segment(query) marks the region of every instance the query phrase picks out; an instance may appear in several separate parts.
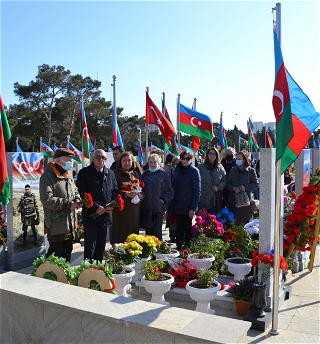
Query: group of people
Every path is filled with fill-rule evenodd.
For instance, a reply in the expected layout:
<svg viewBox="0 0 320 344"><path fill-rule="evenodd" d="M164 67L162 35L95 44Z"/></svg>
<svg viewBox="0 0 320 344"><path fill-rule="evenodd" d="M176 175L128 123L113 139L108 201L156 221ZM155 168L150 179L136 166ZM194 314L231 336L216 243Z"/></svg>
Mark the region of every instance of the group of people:
<svg viewBox="0 0 320 344"><path fill-rule="evenodd" d="M221 161L219 153L215 147L211 147L207 150L204 162L195 167L192 162L194 157L191 151L183 151L179 157L168 156L165 165L161 167L161 157L153 152L150 156L142 174L131 152L124 151L122 147L115 147L113 151L114 161L110 168L106 168L107 156L105 150L99 149L93 153L91 165L80 170L75 182L71 175L73 152L66 149L58 149L55 153L53 161L47 165L40 179L40 199L43 205L45 222L50 245L47 255L54 253L70 261L72 249L72 241L75 236L76 221L74 210L82 208L82 219L84 227L84 259L102 260L106 242L108 227L111 244L123 242L130 233L139 234L139 228L144 228L147 234L156 236L162 241L162 229L164 213L174 214L176 221L176 242L178 251L190 242L192 221L199 209L206 209L209 214L216 214L224 205L234 212L237 224L244 224L250 221L252 215L248 207L235 208L235 194L244 191L252 198L251 192L259 186L255 171L250 165L247 152L243 151L237 153L231 148L227 149L225 158ZM143 187L141 192L123 190L126 185L138 180ZM110 203L116 199L119 193L124 201L124 208L121 212L117 207L111 207ZM93 205L87 208L81 203L87 192L92 196ZM54 219L54 215L66 209L66 212L58 221ZM139 202L133 202L137 197Z"/></svg>

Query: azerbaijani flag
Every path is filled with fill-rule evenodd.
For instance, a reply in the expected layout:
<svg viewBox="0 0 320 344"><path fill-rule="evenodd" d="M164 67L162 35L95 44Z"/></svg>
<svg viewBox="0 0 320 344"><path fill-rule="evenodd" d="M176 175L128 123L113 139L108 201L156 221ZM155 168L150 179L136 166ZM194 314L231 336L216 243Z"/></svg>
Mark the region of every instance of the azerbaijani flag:
<svg viewBox="0 0 320 344"><path fill-rule="evenodd" d="M239 135L239 144L242 145L248 146L249 144L249 142L241 137Z"/></svg>
<svg viewBox="0 0 320 344"><path fill-rule="evenodd" d="M259 146L256 140L251 128L250 123L251 122L247 121L248 134L248 138L249 144L250 142L253 146L256 152L257 151L259 150Z"/></svg>
<svg viewBox="0 0 320 344"><path fill-rule="evenodd" d="M68 145L69 147L69 148L73 153L75 156L74 155L73 159L81 163L83 162L81 151L76 148L75 145L74 147L70 141Z"/></svg>
<svg viewBox="0 0 320 344"><path fill-rule="evenodd" d="M140 140L138 140L138 150L139 164L142 169L144 163L143 158L143 152Z"/></svg>
<svg viewBox="0 0 320 344"><path fill-rule="evenodd" d="M181 104L180 105L180 130L185 133L205 139L211 141L213 136L213 123L210 117L206 115L191 109Z"/></svg>
<svg viewBox="0 0 320 344"><path fill-rule="evenodd" d="M112 148L108 147L108 152L113 152Z"/></svg>
<svg viewBox="0 0 320 344"><path fill-rule="evenodd" d="M273 146L271 138L268 133L266 129L265 132L265 141L266 147L264 148L273 148Z"/></svg>
<svg viewBox="0 0 320 344"><path fill-rule="evenodd" d="M52 149L41 141L41 152L42 152L44 156L51 157L53 158L54 157L54 153L55 153Z"/></svg>
<svg viewBox="0 0 320 344"><path fill-rule="evenodd" d="M180 144L180 151L188 151L193 153L195 152L191 149L187 147Z"/></svg>
<svg viewBox="0 0 320 344"><path fill-rule="evenodd" d="M23 152L21 148L17 142L17 150L16 151L20 153L22 153Z"/></svg>
<svg viewBox="0 0 320 344"><path fill-rule="evenodd" d="M313 147L314 149L318 148L316 142L314 138L313 139Z"/></svg>
<svg viewBox="0 0 320 344"><path fill-rule="evenodd" d="M151 144L151 149L153 150L157 150L163 154L164 154L164 150L161 149L156 146Z"/></svg>
<svg viewBox="0 0 320 344"><path fill-rule="evenodd" d="M179 154L178 149L178 145L175 139L174 140L174 154L178 155Z"/></svg>
<svg viewBox="0 0 320 344"><path fill-rule="evenodd" d="M80 130L80 134L82 138L82 152L81 157L89 159L90 157L90 150L91 152L90 145L90 140L85 114L83 99L81 99L79 111ZM81 161L82 163L82 158Z"/></svg>
<svg viewBox="0 0 320 344"><path fill-rule="evenodd" d="M196 136L192 136L192 146L194 151L197 152L200 147L201 144L200 139L200 138Z"/></svg>
<svg viewBox="0 0 320 344"><path fill-rule="evenodd" d="M54 146L54 149L53 149L55 153L58 149L58 148L55 144Z"/></svg>
<svg viewBox="0 0 320 344"><path fill-rule="evenodd" d="M216 147L218 151L219 149L221 152L221 145L219 144L218 143Z"/></svg>
<svg viewBox="0 0 320 344"><path fill-rule="evenodd" d="M228 148L227 140L225 130L223 126L223 123L222 114L221 112L220 121L220 125L219 136L221 148L224 149Z"/></svg>
<svg viewBox="0 0 320 344"><path fill-rule="evenodd" d="M1 113L0 120L0 200L5 206L9 203L11 195L10 188L10 184L8 175L7 166L6 153L5 144L11 137L11 132L7 118L6 112L3 103L2 98L0 93L0 109Z"/></svg>
<svg viewBox="0 0 320 344"><path fill-rule="evenodd" d="M119 130L117 122L115 118L114 108L112 105L112 131L113 147L119 146L123 146L121 135Z"/></svg>
<svg viewBox="0 0 320 344"><path fill-rule="evenodd" d="M290 164L294 162L308 141L312 133L320 124L320 115L315 109L309 98L305 94L294 80L286 69L284 63L280 45L275 32L274 33L275 74L275 82L272 102L276 119L276 135L277 139L276 146L276 158L277 162L281 157L281 172L283 173Z"/></svg>

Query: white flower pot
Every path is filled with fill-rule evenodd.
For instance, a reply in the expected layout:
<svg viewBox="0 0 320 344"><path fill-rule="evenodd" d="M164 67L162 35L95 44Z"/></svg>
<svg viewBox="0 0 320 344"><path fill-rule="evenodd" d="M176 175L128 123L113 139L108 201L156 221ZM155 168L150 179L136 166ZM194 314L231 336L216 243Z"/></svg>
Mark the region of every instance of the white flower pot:
<svg viewBox="0 0 320 344"><path fill-rule="evenodd" d="M196 266L196 270L200 270L202 268L208 269L212 266L212 262L216 259L215 258L212 254L208 254L210 255L210 258L205 258L201 259L197 258L193 258L191 253L191 255L188 256L188 261L189 259L190 263L195 265Z"/></svg>
<svg viewBox="0 0 320 344"><path fill-rule="evenodd" d="M116 288L117 289L115 289L119 296L129 297L131 296L127 294L128 286L129 285L131 281L133 276L135 275L135 271L133 268L125 267L125 269L126 273L122 274L113 274L114 278L115 278Z"/></svg>
<svg viewBox="0 0 320 344"><path fill-rule="evenodd" d="M151 257L147 257L149 258L138 258L136 262L135 263L135 274L132 279L132 282L141 281L141 279L143 275L143 268L142 263L151 259Z"/></svg>
<svg viewBox="0 0 320 344"><path fill-rule="evenodd" d="M169 253L162 253L154 252L153 255L155 256L156 260L163 260L172 259L178 257L180 253L178 253L180 252L174 249L170 250L173 252Z"/></svg>
<svg viewBox="0 0 320 344"><path fill-rule="evenodd" d="M146 291L152 294L151 302L166 305L170 305L168 301L167 303L164 298L164 293L168 292L171 288L171 284L175 281L172 275L165 273L162 274L171 278L168 279L163 281L154 281L146 280L144 275L141 280L143 284Z"/></svg>
<svg viewBox="0 0 320 344"><path fill-rule="evenodd" d="M193 300L197 302L197 304L196 311L204 313L213 314L215 314L215 311L210 309L210 302L215 299L217 293L221 288L220 284L217 286L213 288L195 288L189 285L193 282L197 280L192 280L187 283L186 288L189 292L190 296Z"/></svg>
<svg viewBox="0 0 320 344"><path fill-rule="evenodd" d="M232 262L233 260L238 259L237 257L233 257L226 260L225 263L228 267L229 272L234 275L234 280L237 281L244 279L245 275L249 274L251 270L252 264L251 266L251 262L246 263L238 264Z"/></svg>

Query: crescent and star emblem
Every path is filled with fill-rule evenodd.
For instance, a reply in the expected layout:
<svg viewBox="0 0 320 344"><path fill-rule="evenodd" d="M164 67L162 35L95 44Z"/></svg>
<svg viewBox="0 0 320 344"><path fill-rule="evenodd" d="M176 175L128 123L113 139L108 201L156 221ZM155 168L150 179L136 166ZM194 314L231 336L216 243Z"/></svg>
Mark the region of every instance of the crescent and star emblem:
<svg viewBox="0 0 320 344"><path fill-rule="evenodd" d="M284 107L284 100L283 93L279 92L281 91L275 90L274 89L273 95L274 97L278 97L280 99L281 103L281 110L277 116L279 116L283 113Z"/></svg>
<svg viewBox="0 0 320 344"><path fill-rule="evenodd" d="M193 120L198 118L196 117L192 117L190 121L191 121L191 125L195 127L200 127L202 123L200 123L202 122L198 120L197 125L195 125L193 121L195 121Z"/></svg>
<svg viewBox="0 0 320 344"><path fill-rule="evenodd" d="M88 138L88 128L86 127L82 129L84 130L82 132L84 137L87 138Z"/></svg>

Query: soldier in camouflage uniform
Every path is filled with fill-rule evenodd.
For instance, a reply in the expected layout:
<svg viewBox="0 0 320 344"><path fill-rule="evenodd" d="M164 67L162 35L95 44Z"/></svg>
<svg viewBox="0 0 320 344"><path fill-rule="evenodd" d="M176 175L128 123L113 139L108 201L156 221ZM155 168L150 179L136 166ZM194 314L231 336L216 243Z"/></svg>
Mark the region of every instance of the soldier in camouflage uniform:
<svg viewBox="0 0 320 344"><path fill-rule="evenodd" d="M34 244L37 245L37 233L35 227L35 223L36 219L40 220L40 216L36 198L35 194L31 193L30 186L28 183L25 187L25 193L20 199L18 206L18 210L21 214L21 218L23 225L22 229L23 231L23 246L27 245L26 244L27 232L28 226L31 226L33 232L34 240Z"/></svg>

